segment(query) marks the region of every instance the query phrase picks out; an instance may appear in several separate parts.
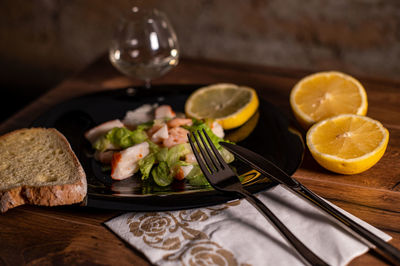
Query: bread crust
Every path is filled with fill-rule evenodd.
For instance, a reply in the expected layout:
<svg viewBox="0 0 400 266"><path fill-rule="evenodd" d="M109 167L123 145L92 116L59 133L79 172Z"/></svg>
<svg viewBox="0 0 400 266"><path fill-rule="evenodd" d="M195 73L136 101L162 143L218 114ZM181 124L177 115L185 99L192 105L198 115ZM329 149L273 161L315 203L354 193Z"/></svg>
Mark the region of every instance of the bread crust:
<svg viewBox="0 0 400 266"><path fill-rule="evenodd" d="M63 134L53 128L44 130L50 130L59 136L62 141L66 144L67 148L66 152L68 152L72 157L78 179L76 182L68 184L35 186L24 186L26 185L11 188L6 190L0 191L0 212L3 213L12 208L25 204L31 204L45 206L52 206L72 204L82 202L87 194L87 186L86 175L78 159L72 149L68 141ZM21 129L6 134L0 137L0 139L7 135L26 129ZM40 130L45 128L36 128Z"/></svg>

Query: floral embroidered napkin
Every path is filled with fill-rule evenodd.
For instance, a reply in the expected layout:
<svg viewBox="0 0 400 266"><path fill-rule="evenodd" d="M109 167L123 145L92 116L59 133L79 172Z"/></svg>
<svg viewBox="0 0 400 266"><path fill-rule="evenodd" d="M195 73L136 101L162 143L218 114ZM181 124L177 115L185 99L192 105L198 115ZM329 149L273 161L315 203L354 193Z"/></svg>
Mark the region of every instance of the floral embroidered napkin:
<svg viewBox="0 0 400 266"><path fill-rule="evenodd" d="M153 263L159 265L300 265L304 264L293 249L273 226L254 208L246 200L237 200L225 204L203 208L177 211L152 213L127 213L104 223L115 233L134 247L139 250ZM345 265L354 258L368 251L368 247L363 243L349 234L326 214L281 186L277 186L268 191L258 193L257 197L267 205L299 239L324 260L331 265ZM391 240L390 236L336 207L366 227L386 241Z"/></svg>

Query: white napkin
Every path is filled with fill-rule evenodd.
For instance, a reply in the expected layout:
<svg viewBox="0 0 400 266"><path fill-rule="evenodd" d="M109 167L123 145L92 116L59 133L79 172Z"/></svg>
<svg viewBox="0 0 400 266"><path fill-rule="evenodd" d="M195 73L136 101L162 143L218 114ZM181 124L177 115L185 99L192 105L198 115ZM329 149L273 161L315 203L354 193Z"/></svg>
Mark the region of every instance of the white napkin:
<svg viewBox="0 0 400 266"><path fill-rule="evenodd" d="M299 257L292 247L269 222L253 207L245 200L238 200L223 204L210 207L178 211L149 213L127 213L106 222L106 226L131 245L142 252L153 264L161 265L303 265L304 261ZM308 247L330 265L344 265L348 263L354 258L368 251L368 247L358 239L354 238L325 213L281 186L277 186L269 190L257 194L258 198L265 203L278 218ZM332 204L332 205L376 234L386 241L391 240L390 236L353 216Z"/></svg>

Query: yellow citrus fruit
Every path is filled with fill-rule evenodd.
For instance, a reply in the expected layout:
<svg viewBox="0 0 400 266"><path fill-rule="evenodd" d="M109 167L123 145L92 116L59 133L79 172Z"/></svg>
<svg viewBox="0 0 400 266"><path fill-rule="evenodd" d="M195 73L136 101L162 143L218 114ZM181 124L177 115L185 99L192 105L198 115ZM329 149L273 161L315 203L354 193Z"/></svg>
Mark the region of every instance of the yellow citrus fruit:
<svg viewBox="0 0 400 266"><path fill-rule="evenodd" d="M368 169L377 163L383 155L386 149L389 138L389 132L380 122L365 116L346 114L342 114L319 122L312 126L307 133L307 145L314 159L323 167L334 172L344 174L355 174L360 173Z"/></svg>
<svg viewBox="0 0 400 266"><path fill-rule="evenodd" d="M251 88L242 86L238 86L234 84L222 83L200 88L191 94L185 104L185 112L187 116L198 119L202 119L209 118L214 119L219 122L224 129L231 129L242 125L255 113L258 107L259 103L258 97L255 90Z"/></svg>
<svg viewBox="0 0 400 266"><path fill-rule="evenodd" d="M239 142L245 139L253 132L257 125L259 118L259 112L257 111L252 117L241 126L236 129L227 132L224 138L230 141L235 142Z"/></svg>
<svg viewBox="0 0 400 266"><path fill-rule="evenodd" d="M298 82L293 88L290 95L290 104L296 118L303 127L307 129L313 124L324 119L341 114L349 114L366 115L368 106L367 95L364 88L359 81L348 75L340 72L332 71L327 72L319 72L305 77Z"/></svg>

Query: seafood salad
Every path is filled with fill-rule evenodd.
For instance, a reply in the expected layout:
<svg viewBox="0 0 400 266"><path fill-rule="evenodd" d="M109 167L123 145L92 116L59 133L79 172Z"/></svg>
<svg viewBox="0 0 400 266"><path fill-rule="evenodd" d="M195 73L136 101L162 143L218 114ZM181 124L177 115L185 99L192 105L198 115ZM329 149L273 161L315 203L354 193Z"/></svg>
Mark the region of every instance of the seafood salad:
<svg viewBox="0 0 400 266"><path fill-rule="evenodd" d="M224 141L224 130L217 122L209 119L199 120L187 118L184 114L176 113L168 104L160 106L147 104L128 112L122 120L118 119L105 122L91 129L85 133L85 137L92 145L95 151L94 158L103 164L111 167L111 178L115 180L122 180L130 177L136 173L140 172L142 181L151 179L159 186L168 186L175 180L184 180L195 186L205 186L209 184L201 172L188 141L188 132L204 129L227 163L234 161L234 156L220 145L219 141Z"/></svg>

